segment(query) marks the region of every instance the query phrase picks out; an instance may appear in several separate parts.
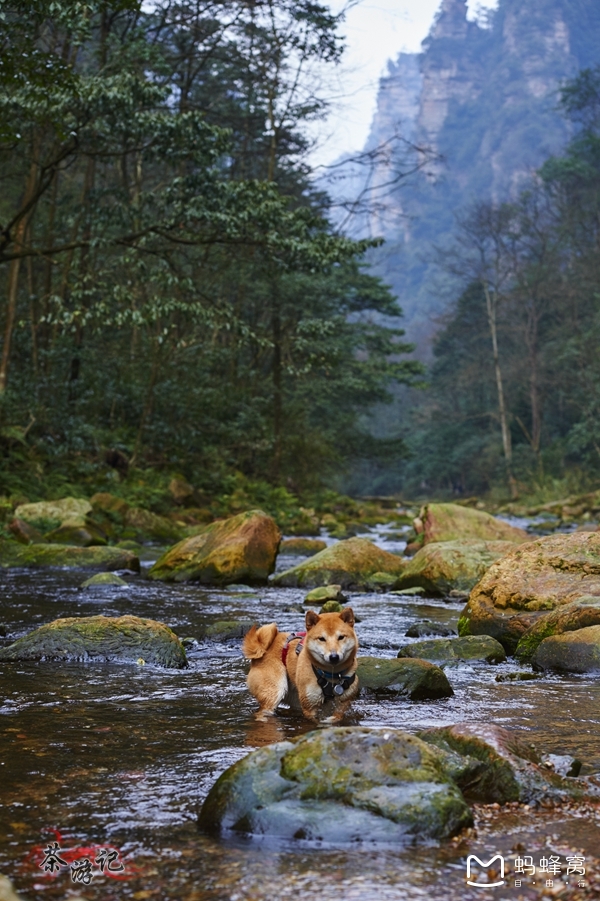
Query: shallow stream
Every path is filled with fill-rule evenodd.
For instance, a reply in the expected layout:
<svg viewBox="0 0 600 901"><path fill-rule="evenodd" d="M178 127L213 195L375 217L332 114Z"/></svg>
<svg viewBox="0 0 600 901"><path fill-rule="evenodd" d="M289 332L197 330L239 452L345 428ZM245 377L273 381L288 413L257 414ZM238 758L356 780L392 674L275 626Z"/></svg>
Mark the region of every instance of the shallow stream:
<svg viewBox="0 0 600 901"><path fill-rule="evenodd" d="M0 664L0 869L27 899L148 899L188 901L223 899L238 901L341 895L346 899L473 899L480 898L599 897L592 885L600 876L594 856L600 857L600 807L591 805L535 810L521 806L476 810L476 831L446 845L414 848L285 846L269 841L218 841L199 834L196 825L197 810L219 773L255 747L301 734L313 727L289 714L264 725L253 720L254 702L245 689L245 667L237 640L194 642L186 671L168 671L152 666L42 663ZM352 722L375 727L392 726L409 730L464 721L494 723L525 733L540 751L575 755L584 762L583 773L600 772L600 679L548 676L533 681L497 682L496 676L521 669L514 661L496 666L481 664L452 666L446 670L455 693L449 700L415 703L398 697L358 699ZM88 574L66 570L3 572L1 618L12 640L40 625L62 616L130 613L167 622L181 638L199 636L207 625L219 620L277 621L283 631L303 627L303 590L235 587L225 590L206 590L193 585L162 585L128 574L128 586L82 591L78 587ZM410 624L425 618L454 626L464 603L380 594L353 594L350 601L359 619L357 629L363 654L393 658ZM465 864L468 853L487 860L499 851L507 858L505 885L485 890L465 886ZM560 856L563 871L549 880L524 875L519 888L510 867L519 854L537 858ZM72 862L103 857L111 862L102 873L96 865L90 883L73 882ZM566 857L577 853L586 857L586 876L566 875ZM62 863L54 872L44 871L45 850L55 844ZM391 550L395 545L379 530L378 541ZM278 569L299 561L290 558L279 560Z"/></svg>

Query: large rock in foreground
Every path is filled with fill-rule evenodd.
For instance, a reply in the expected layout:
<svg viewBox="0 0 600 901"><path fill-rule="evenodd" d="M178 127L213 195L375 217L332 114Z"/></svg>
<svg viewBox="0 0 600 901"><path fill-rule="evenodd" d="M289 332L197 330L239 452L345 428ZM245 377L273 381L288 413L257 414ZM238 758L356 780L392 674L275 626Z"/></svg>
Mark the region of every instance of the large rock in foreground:
<svg viewBox="0 0 600 901"><path fill-rule="evenodd" d="M181 668L186 666L186 656L183 646L171 629L159 622L134 616L112 618L100 615L89 617L78 617L58 619L19 639L11 645L0 650L0 660L50 660L115 662L119 661L152 663L171 668Z"/></svg>
<svg viewBox="0 0 600 901"><path fill-rule="evenodd" d="M397 584L399 590L415 587L422 587L428 595L447 596L453 590L468 594L482 577L491 564L514 549L514 542L504 541L486 541L474 539L442 541L427 544L412 558L403 571Z"/></svg>
<svg viewBox="0 0 600 901"><path fill-rule="evenodd" d="M538 647L533 657L533 664L535 669L551 670L570 673L600 673L600 625L593 625L588 627L545 638Z"/></svg>
<svg viewBox="0 0 600 901"><path fill-rule="evenodd" d="M446 675L440 667L426 660L413 658L385 659L367 656L358 657L357 677L362 690L369 692L398 695L415 701L434 700L451 697L454 693Z"/></svg>
<svg viewBox="0 0 600 901"><path fill-rule="evenodd" d="M376 573L388 573L398 577L407 564L398 557L377 547L369 540L355 537L334 544L293 568L277 575L273 580L273 584L284 587L314 588L331 584L336 584L347 590L369 590L369 579Z"/></svg>
<svg viewBox="0 0 600 901"><path fill-rule="evenodd" d="M591 626L600 625L600 596L584 596L576 600L563 605L548 613L543 615L524 633L517 646L515 654L521 661L526 662L532 658L541 642L545 639L555 635L580 630Z"/></svg>
<svg viewBox="0 0 600 901"><path fill-rule="evenodd" d="M465 723L428 729L418 733L420 738L433 744L449 754L456 754L454 769L450 770L454 779L470 802L502 804L513 801L530 802L545 799L562 800L600 795L599 786L559 775L559 771L578 773L580 767L574 759L555 755L541 756L534 746L509 730L493 725Z"/></svg>
<svg viewBox="0 0 600 901"><path fill-rule="evenodd" d="M551 611L577 601L585 596L600 597L600 533L576 532L569 534L557 534L537 539L519 547L493 564L473 590L459 621L459 635L488 634L500 641L509 652L514 652L520 640L535 623Z"/></svg>
<svg viewBox="0 0 600 901"><path fill-rule="evenodd" d="M449 755L411 735L395 729L339 728L312 732L293 742L281 742L253 752L224 772L211 790L201 810L199 824L203 830L215 833L226 831L262 836L267 835L285 840L298 839L344 843L367 841L410 843L420 839L447 839L472 823L471 812L449 774Z"/></svg>
<svg viewBox="0 0 600 901"><path fill-rule="evenodd" d="M168 550L149 571L150 578L167 582L198 581L205 584L223 585L236 583L249 584L264 584L273 571L281 535L275 521L260 510L252 510L206 526L197 534L180 542Z"/></svg>
<svg viewBox="0 0 600 901"><path fill-rule="evenodd" d="M34 544L25 546L9 541L0 541L0 566L5 568L22 567L29 568L62 567L93 569L103 571L127 570L139 572L140 568L139 558L130 551L113 547L75 547L46 544Z"/></svg>
<svg viewBox="0 0 600 901"><path fill-rule="evenodd" d="M423 544L435 542L453 541L467 539L476 539L486 541L509 541L515 543L521 543L529 540L530 536L523 530L514 527L484 512L452 503L429 503L422 508L418 517L414 522L415 531L423 536Z"/></svg>

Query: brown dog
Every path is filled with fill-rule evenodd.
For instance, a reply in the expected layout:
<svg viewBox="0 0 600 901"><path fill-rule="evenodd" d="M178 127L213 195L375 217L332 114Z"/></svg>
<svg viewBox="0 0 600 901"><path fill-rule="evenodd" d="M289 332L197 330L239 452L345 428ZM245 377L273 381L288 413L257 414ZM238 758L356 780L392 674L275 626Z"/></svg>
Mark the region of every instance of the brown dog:
<svg viewBox="0 0 600 901"><path fill-rule="evenodd" d="M275 714L276 707L286 699L291 707L299 708L307 719L318 722L320 713L328 714L324 722L337 722L343 718L351 702L357 695L359 686L356 675L358 642L354 629L354 613L349 606L339 613L327 613L319 615L310 609L306 615L306 636L279 632L276 623L252 628L245 637L242 648L244 656L252 662L247 681L248 688L260 705L257 717L262 719Z"/></svg>

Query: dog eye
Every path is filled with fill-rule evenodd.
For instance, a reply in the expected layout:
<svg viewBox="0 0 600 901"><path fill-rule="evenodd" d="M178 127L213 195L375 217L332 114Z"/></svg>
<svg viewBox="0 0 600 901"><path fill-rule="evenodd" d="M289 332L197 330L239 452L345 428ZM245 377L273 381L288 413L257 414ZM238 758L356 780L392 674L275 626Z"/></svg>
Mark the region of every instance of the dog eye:
<svg viewBox="0 0 600 901"><path fill-rule="evenodd" d="M326 638L322 636L319 636L318 639L319 640L324 642L325 640L326 642Z"/></svg>
<svg viewBox="0 0 600 901"><path fill-rule="evenodd" d="M344 635L339 635L338 638L339 642L340 641L344 640L346 636Z"/></svg>

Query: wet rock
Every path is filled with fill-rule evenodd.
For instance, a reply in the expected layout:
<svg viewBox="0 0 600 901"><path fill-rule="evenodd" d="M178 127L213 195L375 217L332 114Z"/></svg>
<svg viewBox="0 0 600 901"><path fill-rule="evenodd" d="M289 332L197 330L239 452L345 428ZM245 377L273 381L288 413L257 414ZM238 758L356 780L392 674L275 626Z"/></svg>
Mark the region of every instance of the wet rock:
<svg viewBox="0 0 600 901"><path fill-rule="evenodd" d="M470 539L429 543L422 547L407 564L398 581L397 589L401 591L414 587L421 587L429 596L448 596L454 590L468 595L493 562L514 550L514 542L502 541L487 541Z"/></svg>
<svg viewBox="0 0 600 901"><path fill-rule="evenodd" d="M418 658L434 662L446 662L472 660L480 660L493 664L504 662L506 658L506 654L501 644L490 636L467 636L452 638L437 638L417 642L401 647L398 652L398 658Z"/></svg>
<svg viewBox="0 0 600 901"><path fill-rule="evenodd" d="M122 524L126 512L130 509L130 505L126 501L121 498L106 492L102 492L93 495L90 501L92 508L95 512L106 514L110 516Z"/></svg>
<svg viewBox="0 0 600 901"><path fill-rule="evenodd" d="M280 532L274 520L259 510L252 510L206 526L197 534L180 542L166 552L149 571L150 578L165 581L197 581L207 584L225 585L234 583L253 584L263 584L274 569L280 537Z"/></svg>
<svg viewBox="0 0 600 901"><path fill-rule="evenodd" d="M368 591L386 592L396 588L398 584L398 576L391 573L383 572L376 572L367 580L366 587Z"/></svg>
<svg viewBox="0 0 600 901"><path fill-rule="evenodd" d="M594 790L586 784L567 779L555 772L533 746L511 731L497 726L467 723L429 729L419 732L419 737L449 753L454 752L458 755L452 775L468 801L473 802L502 804L513 801L530 802L544 799L563 800L582 797Z"/></svg>
<svg viewBox="0 0 600 901"><path fill-rule="evenodd" d="M132 533L126 536L142 542L146 540L160 542L167 542L176 541L182 537L182 529L170 520L143 508L129 507L123 517L123 522L127 532Z"/></svg>
<svg viewBox="0 0 600 901"><path fill-rule="evenodd" d="M310 733L292 742L282 742L255 751L225 771L212 788L201 810L199 824L203 830L213 833L228 831L256 835L270 835L286 840L297 839L332 842L336 844L369 841L413 843L418 839L447 839L472 823L470 810L446 771L447 756L416 737L395 729L330 728Z"/></svg>
<svg viewBox="0 0 600 901"><path fill-rule="evenodd" d="M329 602L327 601L343 602L348 599L343 593L340 585L332 584L313 589L305 595L304 603L310 605Z"/></svg>
<svg viewBox="0 0 600 901"><path fill-rule="evenodd" d="M327 543L319 539L297 537L288 539L282 540L279 550L279 554L299 556L311 556L327 548Z"/></svg>
<svg viewBox="0 0 600 901"><path fill-rule="evenodd" d="M86 580L81 584L80 589L86 589L95 587L110 586L119 586L121 587L129 585L126 581L112 572L103 572L95 575Z"/></svg>
<svg viewBox="0 0 600 901"><path fill-rule="evenodd" d="M399 596L424 596L426 593L424 588L420 587L415 587L411 588L407 588L402 590L395 590L388 593Z"/></svg>
<svg viewBox="0 0 600 901"><path fill-rule="evenodd" d="M370 577L375 573L384 572L399 575L406 564L400 558L375 546L370 540L361 538L351 538L332 545L308 560L289 570L274 577L273 584L284 587L301 587L308 588L338 584L342 589L365 590Z"/></svg>
<svg viewBox="0 0 600 901"><path fill-rule="evenodd" d="M549 769L561 776L566 777L576 777L580 774L583 762L568 755L544 754L542 757L542 764Z"/></svg>
<svg viewBox="0 0 600 901"><path fill-rule="evenodd" d="M411 658L387 659L365 656L358 658L357 676L362 690L407 696L411 700L418 701L451 697L454 693L445 673L441 668L425 660Z"/></svg>
<svg viewBox="0 0 600 901"><path fill-rule="evenodd" d="M43 626L16 641L11 645L0 650L0 660L69 660L114 662L119 661L136 662L141 659L147 663L152 663L171 668L181 668L186 666L186 657L182 644L172 630L160 622L129 615L115 618L100 616L62 618Z"/></svg>
<svg viewBox="0 0 600 901"><path fill-rule="evenodd" d="M34 543L44 543L45 540L41 532L29 523L22 519L14 518L8 525L8 529L16 540L20 543L26 545Z"/></svg>
<svg viewBox="0 0 600 901"><path fill-rule="evenodd" d="M435 542L454 541L468 539L476 539L486 541L507 541L515 543L521 543L530 539L524 530L518 529L482 511L451 503L431 503L424 506L413 524L417 534L423 534L423 544Z"/></svg>
<svg viewBox="0 0 600 901"><path fill-rule="evenodd" d="M573 631L594 625L600 625L600 596L583 596L548 613L540 616L537 620L523 635L516 648L515 655L519 660L528 661L532 658L538 646L544 639L554 635Z"/></svg>
<svg viewBox="0 0 600 901"><path fill-rule="evenodd" d="M495 680L497 682L529 681L541 678L541 674L530 671L518 671L520 672L505 673L496 675Z"/></svg>
<svg viewBox="0 0 600 901"><path fill-rule="evenodd" d="M22 504L15 509L15 517L23 520L36 526L43 532L63 524L83 525L88 514L92 512L92 505L87 499L67 497L59 500Z"/></svg>
<svg viewBox="0 0 600 901"><path fill-rule="evenodd" d="M35 544L26 547L13 542L0 540L0 566L8 568L18 567L33 568L56 567L71 567L93 569L103 571L128 570L136 572L140 571L139 557L129 551L112 547L92 547L86 548L47 544Z"/></svg>
<svg viewBox="0 0 600 901"><path fill-rule="evenodd" d="M449 637L458 635L455 628L442 624L433 622L429 620L424 620L412 624L406 632L406 637L412 637L416 638L428 636L437 637Z"/></svg>
<svg viewBox="0 0 600 901"><path fill-rule="evenodd" d="M519 547L493 564L472 591L459 621L459 635L488 634L500 641L509 652L513 653L526 632L551 611L589 596L600 596L600 533L583 533L579 532L541 537Z"/></svg>
<svg viewBox="0 0 600 901"><path fill-rule="evenodd" d="M320 614L333 612L338 613L342 611L343 605L339 602L335 600L329 600L322 606L319 612ZM360 621L355 619L355 622Z"/></svg>
<svg viewBox="0 0 600 901"><path fill-rule="evenodd" d="M218 621L208 626L203 630L202 637L208 639L219 641L243 638L255 622L249 621L231 620L233 621Z"/></svg>
<svg viewBox="0 0 600 901"><path fill-rule="evenodd" d="M572 673L595 673L600 672L600 625L595 625L573 631L567 632L546 638L539 644L532 660L533 666L538 669Z"/></svg>
<svg viewBox="0 0 600 901"><path fill-rule="evenodd" d="M81 547L102 546L107 544L106 535L94 524L86 520L83 525L78 525L66 523L46 534L45 539L47 542Z"/></svg>

